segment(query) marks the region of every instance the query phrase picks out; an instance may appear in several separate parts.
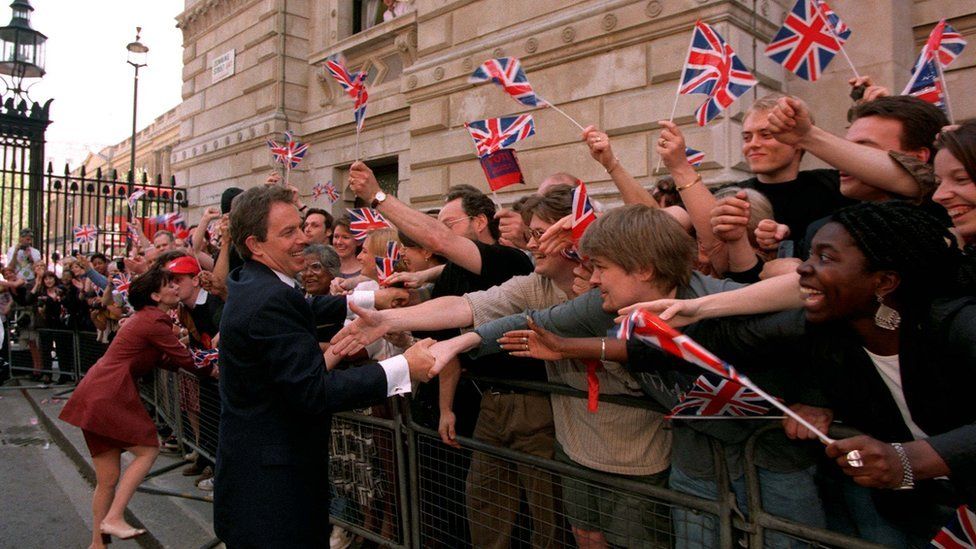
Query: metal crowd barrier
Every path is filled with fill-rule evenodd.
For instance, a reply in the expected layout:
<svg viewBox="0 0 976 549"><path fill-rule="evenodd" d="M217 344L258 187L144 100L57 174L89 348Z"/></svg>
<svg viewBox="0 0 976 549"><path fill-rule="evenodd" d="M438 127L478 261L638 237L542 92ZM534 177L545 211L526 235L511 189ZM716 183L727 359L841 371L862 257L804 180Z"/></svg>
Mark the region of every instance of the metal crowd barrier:
<svg viewBox="0 0 976 549"><path fill-rule="evenodd" d="M712 501L617 475L611 475L576 465L532 455L459 436L460 450L443 444L437 431L412 419L409 399L393 398L369 408L338 414L333 418L330 467L332 486L331 522L363 538L391 548L425 547L446 548L493 546L520 547L577 547L565 506L570 490L589 493L582 510L590 514L617 513L606 535L609 547L719 547L769 547L768 534L777 533L775 547L836 547L874 549L881 547L862 540L790 521L763 511L754 454L757 441L779 425L758 430L746 443L746 481L749 494L748 510L737 510L734 496L728 488ZM158 424L171 430L184 446L213 461L216 455L219 400L216 380L186 373L160 370L140 381L140 394ZM713 542L693 543L675 538L673 519L675 509L712 517L714 529L697 537ZM50 336L72 336L72 366L59 372L80 379L100 345L82 335L53 331ZM473 496L467 482L472 460L490 461L490 484ZM557 384L508 382L521 388L586 398L586 393ZM601 395L601 401L653 408L649 400ZM713 451L720 488L729 485L717 444ZM11 370L32 371L33 365L11 351ZM628 505L610 510L609 500L623 498ZM503 380L490 380L494 386Z"/></svg>

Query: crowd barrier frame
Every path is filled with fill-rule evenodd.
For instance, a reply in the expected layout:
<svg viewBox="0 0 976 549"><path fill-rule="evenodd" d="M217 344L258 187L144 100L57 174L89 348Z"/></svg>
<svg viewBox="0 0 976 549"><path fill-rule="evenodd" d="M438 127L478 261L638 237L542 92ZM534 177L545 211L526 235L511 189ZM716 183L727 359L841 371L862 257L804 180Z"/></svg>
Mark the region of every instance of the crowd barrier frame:
<svg viewBox="0 0 976 549"><path fill-rule="evenodd" d="M738 510L731 490L722 490L716 500L704 499L668 489L609 475L460 436L456 439L464 453L478 452L506 462L545 471L555 479L563 477L641 496L658 505L689 509L716 517L718 548L725 549L742 546L760 548L769 532L782 533L794 540L797 547L842 547L856 549L878 549L882 546L838 533L801 524L772 515L762 509L758 477L754 456L757 441L765 434L778 428L778 423L759 430L746 442L745 465L748 500L748 519ZM431 524L425 524L418 496L425 480L419 451L427 445L443 445L436 430L417 423L412 417L408 398L392 398L387 401L392 417L386 418L354 412L342 412L334 416L333 430L350 424L390 438L392 455L386 462L391 469L380 473L396 480L389 482L393 498L389 502L395 510L395 535L385 535L379 530L332 509L329 521L363 538L394 549L431 546L422 534ZM219 417L219 400L216 379L198 377L186 372L158 371L139 381L139 392L157 425L169 427L184 449L194 450L212 462L216 456L216 433ZM186 391L180 391L180 383L197 384L201 398L215 398L218 408L200 406L200 425L212 430L214 436L195 437L187 417ZM90 333L65 330L49 330L51 335L70 336L73 347L71 368L43 372L69 374L75 383L84 377L82 355ZM566 386L539 382L517 382L491 378L478 378L494 385L505 383L521 389L586 398L586 393ZM657 408L651 400L602 394L600 401L646 408ZM139 492L211 501L209 496L174 493L141 486ZM26 371L23 364L16 365L12 349L8 354L10 375ZM723 466L717 466L717 485L727 487L729 482ZM155 476L174 470L186 462L180 462L150 473ZM553 546L575 546L571 535L567 540L564 534ZM714 460L720 465L722 459L718 448L713 448ZM832 428L832 434L845 437L852 434ZM333 466L336 451L333 439Z"/></svg>

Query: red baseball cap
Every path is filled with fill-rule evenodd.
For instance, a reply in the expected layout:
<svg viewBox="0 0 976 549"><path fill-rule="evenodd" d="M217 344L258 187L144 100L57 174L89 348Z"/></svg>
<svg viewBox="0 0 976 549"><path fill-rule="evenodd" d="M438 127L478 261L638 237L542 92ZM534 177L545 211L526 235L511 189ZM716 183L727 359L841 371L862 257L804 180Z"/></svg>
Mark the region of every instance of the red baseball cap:
<svg viewBox="0 0 976 549"><path fill-rule="evenodd" d="M189 256L182 256L173 260L166 265L166 270L173 274L184 275L197 275L200 271L199 263L193 258Z"/></svg>

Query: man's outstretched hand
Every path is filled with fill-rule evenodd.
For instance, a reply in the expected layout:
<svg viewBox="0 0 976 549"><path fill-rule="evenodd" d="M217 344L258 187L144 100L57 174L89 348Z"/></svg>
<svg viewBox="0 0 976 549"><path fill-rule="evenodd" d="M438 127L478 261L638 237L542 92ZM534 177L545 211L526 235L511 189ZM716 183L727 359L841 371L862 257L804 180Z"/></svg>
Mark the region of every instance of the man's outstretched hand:
<svg viewBox="0 0 976 549"><path fill-rule="evenodd" d="M404 357L407 361L409 366L411 380L415 381L426 382L433 376L429 373L435 364L435 356L430 351L430 347L436 342L431 338L427 338L416 343L404 352Z"/></svg>

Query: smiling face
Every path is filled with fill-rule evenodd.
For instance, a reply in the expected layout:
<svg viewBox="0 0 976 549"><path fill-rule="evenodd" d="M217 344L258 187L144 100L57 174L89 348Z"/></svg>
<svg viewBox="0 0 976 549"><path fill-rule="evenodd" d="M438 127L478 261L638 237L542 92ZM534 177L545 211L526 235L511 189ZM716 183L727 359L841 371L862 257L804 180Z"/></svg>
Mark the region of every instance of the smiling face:
<svg viewBox="0 0 976 549"><path fill-rule="evenodd" d="M812 242L810 257L796 270L800 275L800 283L807 320L816 323L838 320L852 321L873 318L878 306L876 293L881 285L881 273L869 272L865 255L855 244L849 233L839 223L829 222L817 232Z"/></svg>
<svg viewBox="0 0 976 549"><path fill-rule="evenodd" d="M976 243L976 184L970 177L962 163L947 149L942 149L936 155L934 165L939 185L932 199L941 205L947 210L955 228L966 244Z"/></svg>
<svg viewBox="0 0 976 549"><path fill-rule="evenodd" d="M784 144L776 140L768 130L769 124L768 119L769 111L758 110L750 112L743 122L742 135L742 153L752 172L756 175L760 182L767 183L773 183L789 181L796 178L799 170L800 152L796 147Z"/></svg>
<svg viewBox="0 0 976 549"><path fill-rule="evenodd" d="M369 246L367 244L369 240L368 236L357 258L361 265L361 275L369 278L373 280L378 280L377 267L376 268L375 256L368 251Z"/></svg>
<svg viewBox="0 0 976 549"><path fill-rule="evenodd" d="M246 242L252 254L253 259L264 264L272 269L294 278L304 268L305 260L303 251L308 241L301 229L301 217L296 207L292 203L276 202L271 206L268 218L267 233L265 241L259 241L256 236L252 235L248 237Z"/></svg>
<svg viewBox="0 0 976 549"><path fill-rule="evenodd" d="M332 239L332 245L341 260L345 260L356 255L356 243L354 238L345 225L337 225L334 229Z"/></svg>
<svg viewBox="0 0 976 549"><path fill-rule="evenodd" d="M527 246L528 250L532 253L535 265L534 271L535 273L548 278L556 278L563 273L571 272L577 264L558 253L551 255L546 254L539 251L538 239L552 224L541 219L537 216L533 215L529 224L530 236Z"/></svg>
<svg viewBox="0 0 976 549"><path fill-rule="evenodd" d="M638 302L663 297L654 288L651 283L651 273L645 272L627 273L621 266L597 255L591 259L592 274L590 278L590 283L598 287L603 300L602 309L607 312L615 312L622 308Z"/></svg>
<svg viewBox="0 0 976 549"><path fill-rule="evenodd" d="M306 292L312 295L327 295L330 289L330 285L333 278L331 274L323 265L320 258L313 254L307 254L305 257L305 267L302 272L302 281Z"/></svg>

